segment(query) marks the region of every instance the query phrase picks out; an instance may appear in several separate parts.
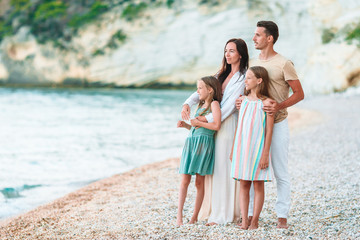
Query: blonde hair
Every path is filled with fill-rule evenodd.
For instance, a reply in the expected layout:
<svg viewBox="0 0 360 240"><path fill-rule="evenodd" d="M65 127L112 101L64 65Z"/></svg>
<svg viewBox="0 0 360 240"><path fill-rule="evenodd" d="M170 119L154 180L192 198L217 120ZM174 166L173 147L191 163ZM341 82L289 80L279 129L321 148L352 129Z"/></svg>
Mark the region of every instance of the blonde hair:
<svg viewBox="0 0 360 240"><path fill-rule="evenodd" d="M221 85L218 79L213 76L204 76L206 77L202 77L200 80L204 82L207 88L209 88L213 89L213 93L212 91L210 98L212 98L212 100L217 100L215 101L221 102L222 96L222 92ZM210 108L210 104L207 108L202 111L199 115L200 116L207 113L207 112ZM205 101L200 101L198 107L199 108L204 105Z"/></svg>
<svg viewBox="0 0 360 240"><path fill-rule="evenodd" d="M264 67L260 66L253 66L248 69L248 70L253 72L256 78L262 78L262 81L258 86L256 94L258 98L263 99L267 98L271 98L270 94L269 93L269 84L270 80L269 77L268 72ZM247 90L245 89L243 94L247 96L250 92L250 90Z"/></svg>

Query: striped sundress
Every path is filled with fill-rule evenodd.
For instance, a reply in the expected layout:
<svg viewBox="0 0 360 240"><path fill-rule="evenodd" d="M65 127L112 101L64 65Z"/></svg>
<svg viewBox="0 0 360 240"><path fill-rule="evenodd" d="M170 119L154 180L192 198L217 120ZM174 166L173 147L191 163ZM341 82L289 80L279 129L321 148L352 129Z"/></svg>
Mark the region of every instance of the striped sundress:
<svg viewBox="0 0 360 240"><path fill-rule="evenodd" d="M265 169L261 169L259 165L265 141L266 114L263 110L263 104L261 100L252 101L245 97L241 105L239 112L239 116L237 129L235 137L233 154L232 159L231 177L237 180L258 181L272 181L271 170L271 159L269 155L269 167Z"/></svg>

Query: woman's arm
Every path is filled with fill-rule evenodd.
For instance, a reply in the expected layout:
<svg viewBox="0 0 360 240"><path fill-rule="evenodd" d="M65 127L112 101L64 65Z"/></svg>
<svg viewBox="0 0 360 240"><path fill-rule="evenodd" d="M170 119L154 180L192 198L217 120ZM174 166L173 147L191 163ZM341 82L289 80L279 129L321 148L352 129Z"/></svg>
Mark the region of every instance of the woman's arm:
<svg viewBox="0 0 360 240"><path fill-rule="evenodd" d="M261 169L264 169L268 167L269 165L269 159L270 149L273 131L274 121L274 115L266 114L266 118L265 135L265 141L263 151L261 157L260 164L259 164Z"/></svg>
<svg viewBox="0 0 360 240"><path fill-rule="evenodd" d="M197 92L194 92L184 103L182 108L181 115L183 120L190 120L190 109L193 105L198 104L200 100L199 101L199 96Z"/></svg>
<svg viewBox="0 0 360 240"><path fill-rule="evenodd" d="M197 119L196 118L191 120L191 125L195 127L203 127L208 129L217 131L220 129L221 125L221 112L220 105L218 101L213 101L211 104L211 109L213 117L213 122L208 123L206 122L202 122Z"/></svg>
<svg viewBox="0 0 360 240"><path fill-rule="evenodd" d="M224 95L223 98L224 99L221 103L221 121L223 121L229 117L236 109L235 103L240 94L243 95L244 93L245 82L240 79L239 80L237 80L241 82L232 85L228 87L234 88L230 90L233 90L231 91L226 91L227 95ZM213 117L211 113L204 117L206 118L207 122L213 122ZM239 77L243 79L244 76Z"/></svg>

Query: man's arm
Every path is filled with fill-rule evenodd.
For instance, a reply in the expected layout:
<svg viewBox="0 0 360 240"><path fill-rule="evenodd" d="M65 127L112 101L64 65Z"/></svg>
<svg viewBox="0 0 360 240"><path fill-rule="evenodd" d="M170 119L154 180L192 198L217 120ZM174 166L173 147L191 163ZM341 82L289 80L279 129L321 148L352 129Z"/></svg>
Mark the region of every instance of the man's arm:
<svg viewBox="0 0 360 240"><path fill-rule="evenodd" d="M287 80L288 83L293 92L293 93L289 98L284 101L280 103L275 102L277 101L271 100L269 104L264 105L263 110L268 113L273 114L282 109L287 108L294 105L295 104L304 99L304 93L301 84L299 80Z"/></svg>

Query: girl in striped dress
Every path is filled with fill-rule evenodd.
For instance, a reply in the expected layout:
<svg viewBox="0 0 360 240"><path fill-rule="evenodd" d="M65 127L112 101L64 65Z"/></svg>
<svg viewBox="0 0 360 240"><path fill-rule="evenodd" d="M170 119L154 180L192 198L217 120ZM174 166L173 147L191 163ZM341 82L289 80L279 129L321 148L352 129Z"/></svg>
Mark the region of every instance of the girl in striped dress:
<svg viewBox="0 0 360 240"><path fill-rule="evenodd" d="M272 180L270 166L271 162L270 155L270 149L274 119L273 115L266 114L263 110L263 101L269 99L268 87L269 85L269 78L266 69L260 66L255 66L249 68L246 74L245 83L245 89L239 113L237 129L235 135L232 152L230 158L232 162L231 176L236 180L240 180L240 205L242 220L241 225L241 229L254 229L258 228L258 222L264 201L264 182ZM250 223L248 217L249 193L252 182L254 185L254 213Z"/></svg>

